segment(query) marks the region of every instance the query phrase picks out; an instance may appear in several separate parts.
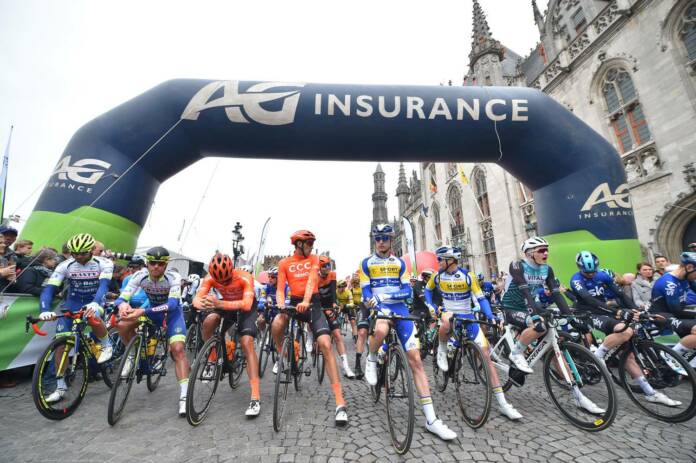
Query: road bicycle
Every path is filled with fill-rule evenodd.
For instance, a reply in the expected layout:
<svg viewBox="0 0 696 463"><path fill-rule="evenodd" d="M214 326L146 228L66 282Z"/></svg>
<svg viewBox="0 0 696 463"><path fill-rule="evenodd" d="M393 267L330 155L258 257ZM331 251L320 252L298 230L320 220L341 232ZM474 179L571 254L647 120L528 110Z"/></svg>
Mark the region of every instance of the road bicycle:
<svg viewBox="0 0 696 463"><path fill-rule="evenodd" d="M206 314L202 311L194 309L192 313L189 314L189 318L190 322L187 331L185 342L185 352L190 365L193 363L197 355L203 346L202 327L203 320Z"/></svg>
<svg viewBox="0 0 696 463"><path fill-rule="evenodd" d="M258 359L259 357L259 376L262 378L265 372L269 360L270 358L274 365L277 360L277 353L271 332L271 328L274 317L271 317L272 312L269 308L265 308L266 328L260 338Z"/></svg>
<svg viewBox="0 0 696 463"><path fill-rule="evenodd" d="M437 330L436 326L431 327L432 319L427 315L421 315L416 325L417 329L417 335L419 342L419 348L421 360L425 360L428 356L434 352L434 344L438 344L434 340L437 335Z"/></svg>

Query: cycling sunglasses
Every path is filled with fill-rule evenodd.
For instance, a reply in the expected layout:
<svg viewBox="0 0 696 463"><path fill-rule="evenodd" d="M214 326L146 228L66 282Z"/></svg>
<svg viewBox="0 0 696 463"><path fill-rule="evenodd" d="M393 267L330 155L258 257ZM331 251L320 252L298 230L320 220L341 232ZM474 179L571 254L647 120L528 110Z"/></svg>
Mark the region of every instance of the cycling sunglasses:
<svg viewBox="0 0 696 463"><path fill-rule="evenodd" d="M390 241L390 237L387 235L378 235L374 237L374 241L379 242L385 242Z"/></svg>
<svg viewBox="0 0 696 463"><path fill-rule="evenodd" d="M169 263L166 261L156 261L152 260L154 261L148 261L147 264L149 266L165 266Z"/></svg>

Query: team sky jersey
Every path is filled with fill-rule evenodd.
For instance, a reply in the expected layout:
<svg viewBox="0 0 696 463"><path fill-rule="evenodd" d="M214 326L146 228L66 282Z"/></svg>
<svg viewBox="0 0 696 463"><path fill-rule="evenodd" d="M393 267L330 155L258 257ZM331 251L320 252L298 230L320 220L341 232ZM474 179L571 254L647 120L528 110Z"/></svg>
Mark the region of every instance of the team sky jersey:
<svg viewBox="0 0 696 463"><path fill-rule="evenodd" d="M277 283L280 288L284 287L286 283L289 285L291 296L309 301L312 295L318 293L319 267L319 257L314 254L304 258L295 254L280 261L278 267L278 279Z"/></svg>
<svg viewBox="0 0 696 463"><path fill-rule="evenodd" d="M551 290L553 299L562 313L569 313L570 311L565 300L560 294L559 289L556 284L553 269L546 264L538 265L529 264L526 260L517 260L510 263L509 274L506 280L505 293L501 301L504 308L508 310L526 311L528 307L532 309L537 309L539 304L534 300L534 296L539 289L545 286Z"/></svg>
<svg viewBox="0 0 696 463"><path fill-rule="evenodd" d="M132 297L130 301L131 307L136 308L145 308L150 307L149 301L146 295L142 289L139 289ZM129 275L124 278L120 291L123 292L127 286L129 282L133 275Z"/></svg>
<svg viewBox="0 0 696 463"><path fill-rule="evenodd" d="M658 279L653 286L651 296L651 311L660 312L668 312L675 313L684 310L684 306L687 305L687 294L689 289L696 292L696 282L690 282L687 280L681 280L670 273L666 273Z"/></svg>
<svg viewBox="0 0 696 463"><path fill-rule="evenodd" d="M333 306L336 302L336 275L335 271L330 271L324 278L319 274L318 290L322 307L328 308Z"/></svg>
<svg viewBox="0 0 696 463"><path fill-rule="evenodd" d="M376 254L362 260L359 273L363 301L367 301L374 296L379 296L383 303L388 304L402 303L406 299L411 297L411 290L409 280L404 261L399 258L392 255L385 257L381 257Z"/></svg>
<svg viewBox="0 0 696 463"><path fill-rule="evenodd" d="M343 290L337 290L336 295L336 299L338 304L343 305L350 305L354 304L353 295L351 291L347 288Z"/></svg>
<svg viewBox="0 0 696 463"><path fill-rule="evenodd" d="M238 269L234 269L232 279L225 285L219 283L209 276L207 276L202 280L201 285L194 299L194 305L198 306L203 298L210 292L211 288L216 289L221 296L219 306L224 310L234 310L251 311L255 297L254 279L250 273Z"/></svg>
<svg viewBox="0 0 696 463"><path fill-rule="evenodd" d="M433 274L427 283L425 290L425 298L429 307L435 308L433 301L433 291L436 290L442 295L442 303L445 311L457 314L472 314L472 296L476 298L489 321L493 318L489 303L479 286L476 275L469 273L467 270L457 267L455 271L451 273L443 271Z"/></svg>
<svg viewBox="0 0 696 463"><path fill-rule="evenodd" d="M176 272L168 270L157 280L152 280L147 269L143 269L133 274L126 287L115 302L116 308L123 302L129 302L141 287L149 299L151 307L145 308L145 313L148 317L152 315L164 312L173 312L179 309L179 302L181 295L180 284L181 280L181 276Z"/></svg>
<svg viewBox="0 0 696 463"><path fill-rule="evenodd" d="M94 301L103 306L105 296L108 291L108 287L113 275L113 261L100 257L93 257L84 265L80 264L73 258L68 259L57 266L48 280L40 298L41 312L50 311L52 299L57 288L65 281L67 286L64 306L71 311L75 311Z"/></svg>
<svg viewBox="0 0 696 463"><path fill-rule="evenodd" d="M633 303L615 283L611 276L601 271L596 273L590 278L585 277L581 272L574 273L570 281L570 289L577 298L579 305L584 305L597 313L606 314L607 310L606 301L610 299L607 294L611 294L611 299L616 299L620 302L621 306L631 309L636 308Z"/></svg>

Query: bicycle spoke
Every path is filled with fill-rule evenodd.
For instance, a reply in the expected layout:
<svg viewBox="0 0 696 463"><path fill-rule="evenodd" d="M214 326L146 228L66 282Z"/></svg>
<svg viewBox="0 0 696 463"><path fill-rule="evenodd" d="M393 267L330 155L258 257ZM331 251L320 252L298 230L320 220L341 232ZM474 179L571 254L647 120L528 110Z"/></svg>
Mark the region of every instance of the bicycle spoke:
<svg viewBox="0 0 696 463"><path fill-rule="evenodd" d="M381 367L385 369L385 395L388 423L393 445L398 454L402 454L408 451L413 435L415 394L411 371L408 365L405 354L400 345L390 345L388 354L385 358L385 364Z"/></svg>

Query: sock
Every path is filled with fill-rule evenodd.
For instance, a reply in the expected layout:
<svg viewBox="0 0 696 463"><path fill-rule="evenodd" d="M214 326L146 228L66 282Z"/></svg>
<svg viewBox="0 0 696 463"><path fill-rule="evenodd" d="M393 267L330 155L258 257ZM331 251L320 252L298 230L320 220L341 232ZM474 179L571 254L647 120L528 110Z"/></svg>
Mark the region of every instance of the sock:
<svg viewBox="0 0 696 463"><path fill-rule="evenodd" d="M184 379L179 380L180 390L180 399L183 399L187 397L188 379L188 378Z"/></svg>
<svg viewBox="0 0 696 463"><path fill-rule="evenodd" d="M583 396L583 395L576 384L572 388L573 396L574 394L575 399L579 402Z"/></svg>
<svg viewBox="0 0 696 463"><path fill-rule="evenodd" d="M690 350L691 349L687 348L680 343L682 342L678 343L673 347L673 350L682 356L684 356L684 354L689 352Z"/></svg>
<svg viewBox="0 0 696 463"><path fill-rule="evenodd" d="M500 387L494 387L493 390L492 390L498 402L500 407L507 405L507 402L504 395L502 387L498 386Z"/></svg>
<svg viewBox="0 0 696 463"><path fill-rule="evenodd" d="M595 356L601 359L604 359L608 351L603 342L597 349L594 354L595 354Z"/></svg>
<svg viewBox="0 0 696 463"><path fill-rule="evenodd" d="M342 391L342 387L340 382L336 382L331 385L332 390L334 394L337 408L338 407L345 406L345 403Z"/></svg>
<svg viewBox="0 0 696 463"><path fill-rule="evenodd" d="M521 354L521 353L525 352L528 347L528 345L524 344L518 340L516 342L512 353L515 354Z"/></svg>
<svg viewBox="0 0 696 463"><path fill-rule="evenodd" d="M340 354L340 357L344 365L348 365L348 361L347 354L343 353L345 354Z"/></svg>
<svg viewBox="0 0 696 463"><path fill-rule="evenodd" d="M427 423L430 424L437 420L432 401L432 398L429 396L425 397L421 397L420 400Z"/></svg>
<svg viewBox="0 0 696 463"><path fill-rule="evenodd" d="M105 337L100 339L100 343L102 346L103 347L111 346L112 344L110 339L107 332L107 335L103 336Z"/></svg>
<svg viewBox="0 0 696 463"><path fill-rule="evenodd" d="M439 351L447 352L447 340L443 341L444 340L439 340L439 344L438 347Z"/></svg>
<svg viewBox="0 0 696 463"><path fill-rule="evenodd" d="M57 377L57 389L60 389L67 390L67 386L63 377L59 377L58 379Z"/></svg>
<svg viewBox="0 0 696 463"><path fill-rule="evenodd" d="M639 385L645 394L647 396L651 396L655 394L655 391L644 376L641 376L636 379Z"/></svg>
<svg viewBox="0 0 696 463"><path fill-rule="evenodd" d="M361 361L362 353L356 353L355 356L355 365L356 371L361 365Z"/></svg>
<svg viewBox="0 0 696 463"><path fill-rule="evenodd" d="M249 379L250 384L251 394L251 400L260 400L260 382L258 378L254 379Z"/></svg>
<svg viewBox="0 0 696 463"><path fill-rule="evenodd" d="M377 362L377 354L374 352L370 352L368 355L368 360L373 362Z"/></svg>

